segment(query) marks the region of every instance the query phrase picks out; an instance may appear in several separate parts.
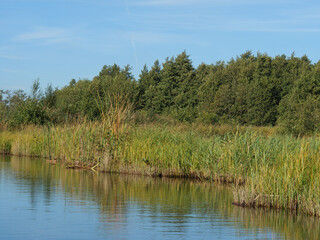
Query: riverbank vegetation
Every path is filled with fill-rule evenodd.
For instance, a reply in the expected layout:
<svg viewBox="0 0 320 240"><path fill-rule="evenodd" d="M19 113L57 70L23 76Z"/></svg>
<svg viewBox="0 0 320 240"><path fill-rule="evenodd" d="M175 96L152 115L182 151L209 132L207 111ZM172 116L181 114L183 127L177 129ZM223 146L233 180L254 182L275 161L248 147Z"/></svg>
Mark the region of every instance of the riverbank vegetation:
<svg viewBox="0 0 320 240"><path fill-rule="evenodd" d="M126 126L117 137L109 128L105 128L101 123L85 121L77 124L52 127L31 127L15 132L2 132L0 136L2 149L8 153L33 156L39 156L52 159L59 159L65 162L69 167L93 167L97 170L138 174L179 177L187 177L235 183L234 198L236 204L258 207L258 206L291 209L313 215L320 216L320 174L320 153L320 141L319 137L298 138L290 136L278 135L267 136L260 132L251 129L239 130L222 135L202 133L196 128L181 126L148 125L140 126Z"/></svg>
<svg viewBox="0 0 320 240"><path fill-rule="evenodd" d="M188 55L184 52L175 58L167 59L161 66L158 60L150 70L146 66L142 71L137 82L133 77L128 66L123 68L116 65L103 67L102 71L92 80L72 80L69 85L59 89L53 89L50 85L43 93L40 88L39 80L34 81L30 95L20 91L2 91L0 101L1 122L0 141L0 152L11 154L37 156L63 161L69 167L89 167L95 170L132 173L161 176L188 177L235 183L234 202L242 206L265 207L291 209L320 217L320 166L319 159L320 139L317 132L320 123L319 118L320 64L312 64L306 56L299 58L295 57L277 56L273 58L265 54L259 54L255 56L248 52L227 63L221 62L211 65L202 64L195 70Z"/></svg>

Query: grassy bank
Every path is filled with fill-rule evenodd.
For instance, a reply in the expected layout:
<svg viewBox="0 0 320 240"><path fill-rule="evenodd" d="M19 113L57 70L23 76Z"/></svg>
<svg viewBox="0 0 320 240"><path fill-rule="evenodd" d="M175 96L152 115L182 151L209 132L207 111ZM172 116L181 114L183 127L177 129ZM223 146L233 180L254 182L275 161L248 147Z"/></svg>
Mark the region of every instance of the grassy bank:
<svg viewBox="0 0 320 240"><path fill-rule="evenodd" d="M30 127L14 132L4 131L0 132L0 144L1 152L19 155L39 156L47 158L60 160L73 167L92 167L104 171L122 172L153 175L185 177L231 182L235 183L234 194L234 200L237 205L260 207L258 206L291 209L308 214L320 216L320 157L319 153L320 145L320 137L295 138L288 136L276 135L272 129L264 128L233 128L226 130L209 126L175 125L152 124L135 126L126 124L122 115L118 115L101 122L82 121L71 125L44 127Z"/></svg>

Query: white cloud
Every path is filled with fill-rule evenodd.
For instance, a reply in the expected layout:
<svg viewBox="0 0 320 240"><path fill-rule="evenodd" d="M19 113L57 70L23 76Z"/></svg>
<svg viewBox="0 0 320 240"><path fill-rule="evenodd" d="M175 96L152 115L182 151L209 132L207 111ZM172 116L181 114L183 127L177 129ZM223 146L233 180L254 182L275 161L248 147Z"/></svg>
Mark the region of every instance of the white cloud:
<svg viewBox="0 0 320 240"><path fill-rule="evenodd" d="M152 0L150 1L143 1L137 2L137 5L146 6L159 6L178 5L184 5L191 4L199 2L199 0L198 1L196 0Z"/></svg>
<svg viewBox="0 0 320 240"><path fill-rule="evenodd" d="M0 58L14 60L19 60L24 59L24 57L11 55L4 55L0 54Z"/></svg>
<svg viewBox="0 0 320 240"><path fill-rule="evenodd" d="M288 33L316 33L320 32L320 28L298 28L274 27L255 27L251 26L253 27L241 27L232 29L232 31L238 31L257 32L271 32Z"/></svg>
<svg viewBox="0 0 320 240"><path fill-rule="evenodd" d="M288 2L292 2L292 0L240 0L151 0L149 1L139 1L134 4L134 5L147 6L174 6L189 5L194 4L197 6L201 4L208 4L213 5L211 4L218 5L249 5L247 4L253 5L268 4L281 3Z"/></svg>
<svg viewBox="0 0 320 240"><path fill-rule="evenodd" d="M237 15L235 14L231 16L218 13L218 14L209 15L204 14L202 15L198 14L190 17L186 14L179 14L175 15L165 14L147 14L143 16L139 15L134 15L134 20L136 25L143 26L150 29L153 28L156 33L136 32L135 37L139 40L149 42L153 41L158 42L166 42L167 36L158 33L162 31L172 32L176 31L176 35L186 30L190 33L196 34L205 31L234 32L244 31L245 32L274 32L311 33L320 32L320 26L314 19L317 15L312 15L308 19L305 15L289 14L285 11L272 18L263 19L259 16L246 16L242 14ZM175 35L173 34L167 39L172 39Z"/></svg>
<svg viewBox="0 0 320 240"><path fill-rule="evenodd" d="M43 27L35 27L33 31L20 34L13 39L16 41L24 42L31 41L41 41L42 43L49 44L55 44L69 42L72 40L72 31L68 29L63 28L59 28L45 27L41 26Z"/></svg>
<svg viewBox="0 0 320 240"><path fill-rule="evenodd" d="M245 19L232 19L226 20L224 30L229 31L238 31L259 32L277 32L298 33L303 32L308 33L320 32L320 27L317 26L308 22L303 22L298 20L294 17L295 18L289 18L274 20L269 20Z"/></svg>
<svg viewBox="0 0 320 240"><path fill-rule="evenodd" d="M159 43L170 42L173 40L177 40L178 36L177 36L173 34L163 33L138 31L133 31L131 32L126 32L125 35L126 38L138 43L146 44L150 43L151 44Z"/></svg>
<svg viewBox="0 0 320 240"><path fill-rule="evenodd" d="M0 69L0 72L3 72L13 74L28 76L30 76L30 73L26 71L19 70L13 69Z"/></svg>

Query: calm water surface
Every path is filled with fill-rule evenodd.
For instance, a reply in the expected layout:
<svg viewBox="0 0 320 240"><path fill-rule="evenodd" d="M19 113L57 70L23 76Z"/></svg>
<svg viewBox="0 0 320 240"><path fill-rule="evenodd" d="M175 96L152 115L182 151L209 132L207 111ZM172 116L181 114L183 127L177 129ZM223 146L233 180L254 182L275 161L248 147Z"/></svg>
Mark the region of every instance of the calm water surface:
<svg viewBox="0 0 320 240"><path fill-rule="evenodd" d="M208 183L202 183L178 179L160 179L123 175L111 175L82 170L68 170L62 166L49 164L44 161L36 159L0 156L0 239L149 239L298 239L319 239L320 226L319 219L294 215L282 211L258 210L238 208L232 205L232 188L219 186Z"/></svg>

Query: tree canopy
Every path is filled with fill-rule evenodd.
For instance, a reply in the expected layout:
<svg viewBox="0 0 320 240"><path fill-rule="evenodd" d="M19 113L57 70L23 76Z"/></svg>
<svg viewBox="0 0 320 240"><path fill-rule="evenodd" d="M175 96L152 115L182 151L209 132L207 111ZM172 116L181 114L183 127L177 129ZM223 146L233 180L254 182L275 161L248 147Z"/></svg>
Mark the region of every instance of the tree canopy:
<svg viewBox="0 0 320 240"><path fill-rule="evenodd" d="M228 62L219 61L214 64L201 64L195 69L189 56L185 51L175 57L168 58L161 64L157 59L149 70L145 64L138 79L134 79L129 65L122 68L117 65L104 66L97 76L91 80L87 79L71 80L67 86L54 89L50 84L43 93L40 88L39 80L34 81L30 94L20 91L0 91L0 120L2 124L17 126L28 124L44 124L48 122L57 123L82 117L90 119L100 119L101 103L106 107L112 96L125 96L133 105L136 111L144 112L150 115L168 115L180 121L201 121L213 124L227 123L244 125L265 126L279 125L284 131L296 134L310 133L318 130L320 126L320 63L312 64L307 56L297 57L293 54L290 56L280 55L273 57L259 53L255 55L248 51Z"/></svg>

